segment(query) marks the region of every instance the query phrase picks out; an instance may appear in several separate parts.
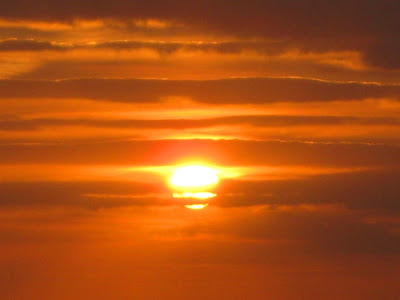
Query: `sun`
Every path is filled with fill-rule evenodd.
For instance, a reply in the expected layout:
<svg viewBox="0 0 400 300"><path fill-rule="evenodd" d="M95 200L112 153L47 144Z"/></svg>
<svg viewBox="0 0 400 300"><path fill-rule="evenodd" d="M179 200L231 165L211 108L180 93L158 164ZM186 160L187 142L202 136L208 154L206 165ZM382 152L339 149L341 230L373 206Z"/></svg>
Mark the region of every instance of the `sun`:
<svg viewBox="0 0 400 300"><path fill-rule="evenodd" d="M176 169L170 179L170 182L172 186L180 188L184 188L188 189L195 188L199 188L214 185L218 183L219 179L215 170L211 168L205 166L197 165L189 165Z"/></svg>
<svg viewBox="0 0 400 300"><path fill-rule="evenodd" d="M209 167L198 165L187 165L189 166L178 167L173 173L169 180L170 185L174 191L173 196L174 198L181 199L185 207L195 210L203 209L207 206L210 199L218 196L212 191L219 181L217 171Z"/></svg>

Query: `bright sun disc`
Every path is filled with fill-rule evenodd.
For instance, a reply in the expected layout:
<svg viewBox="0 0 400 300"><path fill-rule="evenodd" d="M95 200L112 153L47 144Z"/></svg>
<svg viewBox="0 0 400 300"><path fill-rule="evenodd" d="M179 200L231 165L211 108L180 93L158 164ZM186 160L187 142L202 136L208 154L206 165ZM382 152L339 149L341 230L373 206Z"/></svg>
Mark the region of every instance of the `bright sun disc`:
<svg viewBox="0 0 400 300"><path fill-rule="evenodd" d="M200 210L208 206L208 204L193 204L191 205L185 205L185 207L193 210Z"/></svg>
<svg viewBox="0 0 400 300"><path fill-rule="evenodd" d="M191 166L186 166L178 168L173 174L170 179L170 182L173 186L183 188L193 188L207 186L216 184L219 180L215 170L204 166L196 165L189 165Z"/></svg>

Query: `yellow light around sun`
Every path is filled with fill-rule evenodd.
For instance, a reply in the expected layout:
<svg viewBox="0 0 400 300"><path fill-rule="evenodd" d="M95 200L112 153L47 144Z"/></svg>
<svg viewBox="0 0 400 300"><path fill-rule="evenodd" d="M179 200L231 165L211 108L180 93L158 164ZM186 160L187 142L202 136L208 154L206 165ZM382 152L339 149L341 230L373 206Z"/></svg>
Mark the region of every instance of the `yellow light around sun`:
<svg viewBox="0 0 400 300"><path fill-rule="evenodd" d="M216 184L219 180L216 171L208 167L197 165L189 165L191 166L186 166L178 168L173 174L170 179L170 182L172 186L180 188L196 188L208 186Z"/></svg>
<svg viewBox="0 0 400 300"><path fill-rule="evenodd" d="M218 195L212 192L219 180L216 170L205 166L197 165L188 165L176 169L170 178L170 184L173 190L173 197L182 200L185 207L194 210L200 210L208 206L208 200L217 196Z"/></svg>
<svg viewBox="0 0 400 300"><path fill-rule="evenodd" d="M208 203L204 204L197 204L185 205L185 207L193 210L200 210L208 206Z"/></svg>
<svg viewBox="0 0 400 300"><path fill-rule="evenodd" d="M183 193L173 193L173 197L176 198L190 198L203 199L207 199L211 198L216 197L216 195L215 193L205 192L194 192L196 193L189 192L185 192Z"/></svg>

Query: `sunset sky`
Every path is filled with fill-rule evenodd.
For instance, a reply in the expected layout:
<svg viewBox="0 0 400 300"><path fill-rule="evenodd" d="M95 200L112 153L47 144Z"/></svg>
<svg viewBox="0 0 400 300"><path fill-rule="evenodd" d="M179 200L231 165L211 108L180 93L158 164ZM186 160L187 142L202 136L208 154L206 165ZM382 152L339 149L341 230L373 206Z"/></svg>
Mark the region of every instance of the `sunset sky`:
<svg viewBox="0 0 400 300"><path fill-rule="evenodd" d="M110 1L0 0L0 299L44 300L223 299L257 300L314 299L397 300L400 296L400 0L279 0L200 0L116 0ZM211 184L206 188L186 189L186 180ZM178 168L196 165L186 173Z"/></svg>

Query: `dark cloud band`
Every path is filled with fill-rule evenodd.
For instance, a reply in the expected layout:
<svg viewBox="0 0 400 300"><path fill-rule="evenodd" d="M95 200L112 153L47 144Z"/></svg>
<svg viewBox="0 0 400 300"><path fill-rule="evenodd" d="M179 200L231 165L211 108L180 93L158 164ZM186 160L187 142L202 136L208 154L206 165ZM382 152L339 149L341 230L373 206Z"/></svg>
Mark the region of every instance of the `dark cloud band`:
<svg viewBox="0 0 400 300"><path fill-rule="evenodd" d="M53 98L57 99L74 98L136 103L159 102L170 97L185 97L201 103L212 104L228 104L290 102L307 102L353 100L387 97L397 99L400 95L400 85L387 85L350 82L333 82L296 78L238 78L236 79L206 80L202 81L186 80L126 79L83 79L52 81L18 80L0 80L0 98L23 98L27 99L42 98Z"/></svg>
<svg viewBox="0 0 400 300"><path fill-rule="evenodd" d="M230 140L142 140L138 141L87 143L71 143L43 145L39 144L27 145L0 145L0 163L16 163L20 164L31 163L43 163L52 164L56 163L73 164L119 164L148 166L153 165L171 165L184 161L210 159L220 165L297 165L320 166L355 166L359 167L378 166L400 166L400 148L396 146L382 145L331 143L315 143L293 142Z"/></svg>
<svg viewBox="0 0 400 300"><path fill-rule="evenodd" d="M238 116L232 116L202 119L116 119L112 120L100 119L22 119L10 119L6 115L6 120L2 120L0 115L0 130L7 131L24 131L37 130L48 127L77 126L82 126L102 128L141 129L191 129L211 127L215 126L240 125L249 125L257 127L285 127L308 126L331 126L344 125L377 126L399 126L400 122L399 118L338 116L302 116L280 115L242 115Z"/></svg>

